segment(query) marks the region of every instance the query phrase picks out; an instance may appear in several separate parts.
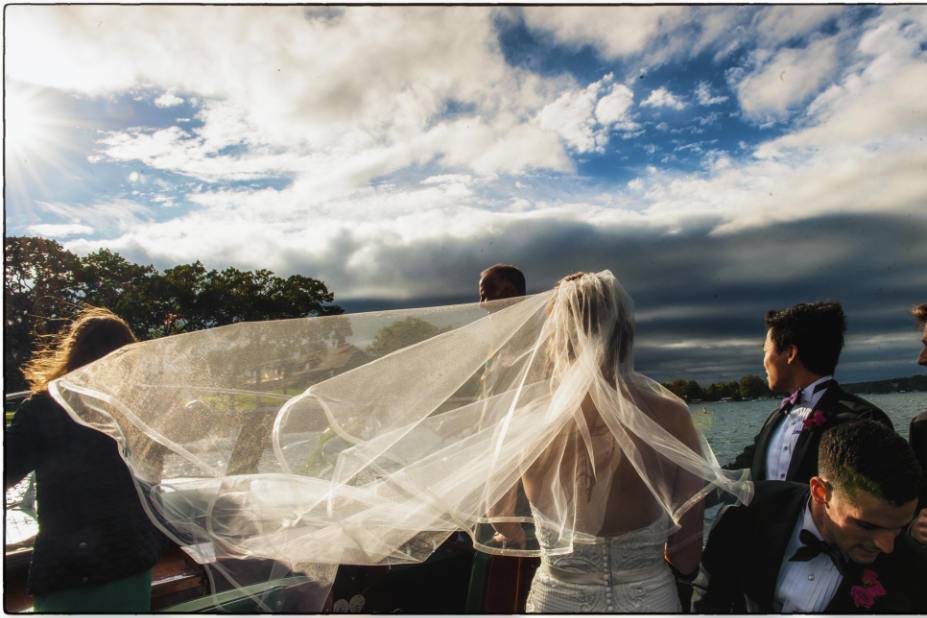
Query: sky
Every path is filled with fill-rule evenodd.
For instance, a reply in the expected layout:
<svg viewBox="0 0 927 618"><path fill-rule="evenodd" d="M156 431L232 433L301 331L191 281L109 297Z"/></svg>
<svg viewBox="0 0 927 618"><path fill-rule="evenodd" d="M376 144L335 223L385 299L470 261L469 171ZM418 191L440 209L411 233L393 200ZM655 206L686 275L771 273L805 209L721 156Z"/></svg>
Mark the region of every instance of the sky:
<svg viewBox="0 0 927 618"><path fill-rule="evenodd" d="M162 268L200 260L209 268L263 268L322 279L349 312L475 301L479 271L496 262L516 263L526 274L530 292L543 291L570 272L611 269L634 298L638 325L637 368L658 379L725 380L762 372L763 316L768 309L825 299L842 301L850 324L837 378L848 381L915 375L920 334L907 311L927 297L927 6L605 6L563 7L49 6L5 6L5 234L51 237L80 255L106 247L133 261Z"/></svg>

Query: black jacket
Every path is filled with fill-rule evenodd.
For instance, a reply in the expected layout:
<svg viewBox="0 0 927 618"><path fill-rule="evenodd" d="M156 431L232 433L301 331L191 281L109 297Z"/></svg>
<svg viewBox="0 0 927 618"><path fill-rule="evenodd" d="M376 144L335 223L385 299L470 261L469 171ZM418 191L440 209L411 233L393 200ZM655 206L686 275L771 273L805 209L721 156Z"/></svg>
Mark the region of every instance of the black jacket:
<svg viewBox="0 0 927 618"><path fill-rule="evenodd" d="M808 485L779 481L756 482L756 495L749 506L731 506L725 510L709 536L698 577L695 581L692 608L697 613L772 613L777 578L791 534L808 501ZM863 611L881 613L921 613L927 611L927 588L924 577L927 572L927 558L915 548L916 543L906 535L899 535L892 554L883 554L871 565L855 568L845 577L825 611L829 613L853 613ZM850 589L860 584L863 567L875 571L886 592L870 609L856 607Z"/></svg>
<svg viewBox="0 0 927 618"><path fill-rule="evenodd" d="M150 521L142 508L136 489L125 462L120 458L115 441L104 434L76 423L46 392L32 396L21 404L4 438L4 484L7 488L35 469L39 531L35 542L28 583L30 593L39 595L62 589L98 584L129 576L150 569L158 559L163 537Z"/></svg>
<svg viewBox="0 0 927 618"><path fill-rule="evenodd" d="M818 448L823 432L836 425L855 420L875 420L893 429L891 421L884 412L867 401L842 389L837 383L833 382L822 395L815 409L821 411L826 419L823 424L802 430L795 446L785 480L801 483L806 483L817 474L817 462ZM723 467L730 469L750 468L752 480L766 480L766 461L769 442L774 430L785 416L777 409L772 412L755 438L732 462Z"/></svg>

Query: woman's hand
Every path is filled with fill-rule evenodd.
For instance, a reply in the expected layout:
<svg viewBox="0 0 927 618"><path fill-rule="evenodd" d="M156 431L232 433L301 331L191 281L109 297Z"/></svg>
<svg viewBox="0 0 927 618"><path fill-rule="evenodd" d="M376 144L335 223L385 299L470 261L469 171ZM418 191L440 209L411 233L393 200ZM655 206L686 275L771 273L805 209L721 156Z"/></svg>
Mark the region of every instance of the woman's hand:
<svg viewBox="0 0 927 618"><path fill-rule="evenodd" d="M519 548L524 546L526 536L520 523L494 523L493 526L497 533L493 536L493 543L502 547L502 548L511 547Z"/></svg>

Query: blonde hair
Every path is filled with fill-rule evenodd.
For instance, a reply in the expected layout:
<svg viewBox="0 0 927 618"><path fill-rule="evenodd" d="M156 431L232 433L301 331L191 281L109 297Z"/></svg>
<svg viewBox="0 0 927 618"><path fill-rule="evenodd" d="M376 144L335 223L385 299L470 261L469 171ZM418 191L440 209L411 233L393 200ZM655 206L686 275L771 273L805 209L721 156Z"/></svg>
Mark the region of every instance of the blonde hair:
<svg viewBox="0 0 927 618"><path fill-rule="evenodd" d="M133 332L124 320L107 309L89 306L81 311L66 330L49 343L37 349L22 371L33 393L45 391L49 382L102 357L123 346L136 341Z"/></svg>
<svg viewBox="0 0 927 618"><path fill-rule="evenodd" d="M629 360L633 345L634 329L631 300L617 285L611 273L601 274L578 272L567 276L558 281L547 311L554 320L555 326L547 352L548 367L556 373L560 373L575 360L576 348L580 338L598 339L604 345L601 349L603 356L598 360L610 381L625 362Z"/></svg>

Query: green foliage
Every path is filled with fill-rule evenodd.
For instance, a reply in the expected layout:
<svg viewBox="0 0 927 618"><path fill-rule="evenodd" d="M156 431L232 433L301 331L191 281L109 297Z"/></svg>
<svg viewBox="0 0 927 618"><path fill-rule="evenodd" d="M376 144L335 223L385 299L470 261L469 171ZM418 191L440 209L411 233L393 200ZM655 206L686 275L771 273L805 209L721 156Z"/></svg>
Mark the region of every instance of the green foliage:
<svg viewBox="0 0 927 618"><path fill-rule="evenodd" d="M378 332L370 346L367 348L367 352L375 356L382 356L432 337L444 331L436 326L424 320L410 317L393 323L385 327Z"/></svg>
<svg viewBox="0 0 927 618"><path fill-rule="evenodd" d="M709 401L730 400L739 401L743 399L751 399L770 396L765 380L755 375L745 375L738 381L732 381L724 383L714 383L703 389L696 381L678 379L664 386L681 398L688 402L699 401Z"/></svg>
<svg viewBox="0 0 927 618"><path fill-rule="evenodd" d="M746 375L741 378L739 382L739 393L741 399L752 399L769 396L771 394L767 386L767 382L760 377L755 375Z"/></svg>
<svg viewBox="0 0 927 618"><path fill-rule="evenodd" d="M126 320L141 340L237 322L341 314L343 309L332 303L333 295L321 281L300 275L278 277L268 270L241 271L237 269L207 270L199 261L159 271L154 266L131 263L117 253L103 249L80 258L52 240L34 237L9 237L5 239L4 322L4 376L6 392L24 389L26 385L20 370L44 336L56 334L85 304L106 307Z"/></svg>

